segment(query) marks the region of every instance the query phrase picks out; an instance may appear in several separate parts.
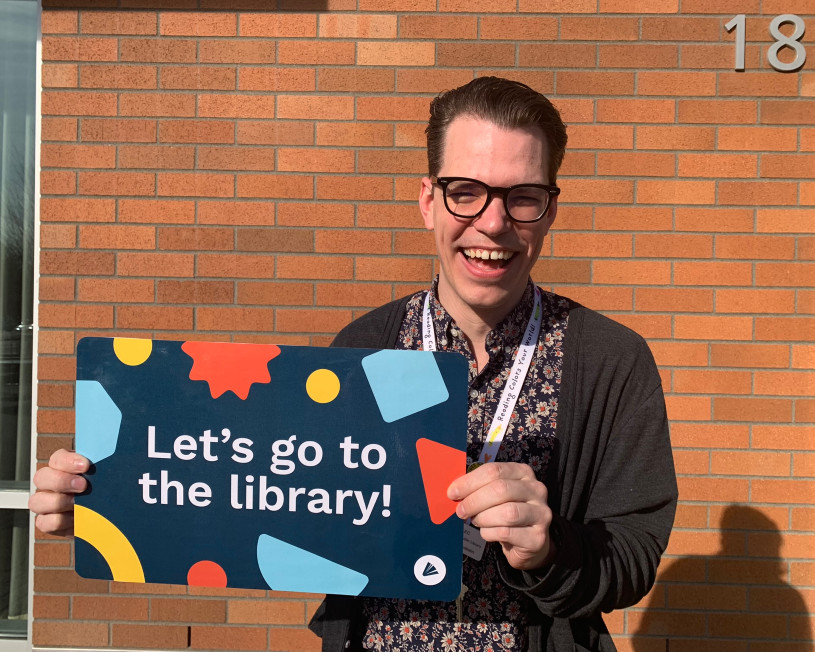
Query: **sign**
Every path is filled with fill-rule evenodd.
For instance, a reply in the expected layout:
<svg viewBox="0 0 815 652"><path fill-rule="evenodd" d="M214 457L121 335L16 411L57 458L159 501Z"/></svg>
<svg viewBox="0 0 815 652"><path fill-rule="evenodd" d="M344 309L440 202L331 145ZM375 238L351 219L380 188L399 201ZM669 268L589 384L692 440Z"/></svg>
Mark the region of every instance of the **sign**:
<svg viewBox="0 0 815 652"><path fill-rule="evenodd" d="M452 480L466 471L467 364L463 357L450 353L98 338L83 338L77 349L76 449L94 463L87 475L91 491L76 498L76 570L84 577L129 581L442 600L453 600L460 591L463 525L445 491Z"/></svg>

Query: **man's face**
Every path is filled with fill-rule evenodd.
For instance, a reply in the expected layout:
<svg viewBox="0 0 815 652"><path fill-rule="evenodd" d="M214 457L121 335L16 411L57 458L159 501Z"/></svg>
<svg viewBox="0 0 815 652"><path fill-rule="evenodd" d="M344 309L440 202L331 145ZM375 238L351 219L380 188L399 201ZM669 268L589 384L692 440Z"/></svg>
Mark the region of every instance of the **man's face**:
<svg viewBox="0 0 815 652"><path fill-rule="evenodd" d="M440 264L439 300L456 319L477 316L493 326L516 306L523 293L530 271L538 257L545 237L556 215L557 203L554 197L545 216L535 223L517 223L506 215L502 195L494 195L483 213L475 218L459 218L449 213L445 207L442 189L425 177L422 182L420 205L426 227L434 232ZM478 179L491 186L504 187L526 183L548 184L547 167L549 153L545 138L539 129L502 129L489 121L463 115L452 122L447 131L439 177L456 176ZM490 260L483 260L488 252Z"/></svg>

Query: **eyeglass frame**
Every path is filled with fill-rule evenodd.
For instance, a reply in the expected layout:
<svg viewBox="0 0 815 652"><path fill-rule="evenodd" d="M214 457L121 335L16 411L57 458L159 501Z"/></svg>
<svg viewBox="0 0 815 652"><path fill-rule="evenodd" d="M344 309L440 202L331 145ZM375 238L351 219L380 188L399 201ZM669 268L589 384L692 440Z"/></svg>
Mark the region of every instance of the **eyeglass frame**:
<svg viewBox="0 0 815 652"><path fill-rule="evenodd" d="M516 184L508 187L493 187L480 180L466 177L438 177L430 174L429 178L432 184L437 185L442 189L445 208L452 215L466 219L474 219L480 216L487 208L491 202L494 194L501 194L505 211L508 217L515 222L521 224L531 224L540 221L548 212L552 204L552 199L560 194L561 189L557 186L551 185L531 183ZM472 215L461 215L453 211L448 204L447 189L448 185L455 181L468 181L478 184L487 189L487 196L483 207L476 213ZM517 220L511 213L507 201L509 193L515 189L525 187L540 188L546 190L548 198L546 206L541 214L535 220Z"/></svg>

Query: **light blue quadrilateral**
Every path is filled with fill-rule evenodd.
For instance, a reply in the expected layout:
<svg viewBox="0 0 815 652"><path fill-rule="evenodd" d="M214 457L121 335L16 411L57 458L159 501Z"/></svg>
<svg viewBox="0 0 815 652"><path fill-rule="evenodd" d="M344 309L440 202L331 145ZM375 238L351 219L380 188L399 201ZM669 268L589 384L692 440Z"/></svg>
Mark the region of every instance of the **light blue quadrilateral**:
<svg viewBox="0 0 815 652"><path fill-rule="evenodd" d="M382 417L385 422L390 423L444 402L450 397L432 352L383 350L363 358L361 362Z"/></svg>
<svg viewBox="0 0 815 652"><path fill-rule="evenodd" d="M76 451L95 463L113 455L116 449L122 418L122 414L99 381L79 380L76 384L76 402L75 419Z"/></svg>
<svg viewBox="0 0 815 652"><path fill-rule="evenodd" d="M305 550L263 533L258 539L257 550L258 567L269 588L273 590L350 595L358 596L368 583L370 579L365 575Z"/></svg>

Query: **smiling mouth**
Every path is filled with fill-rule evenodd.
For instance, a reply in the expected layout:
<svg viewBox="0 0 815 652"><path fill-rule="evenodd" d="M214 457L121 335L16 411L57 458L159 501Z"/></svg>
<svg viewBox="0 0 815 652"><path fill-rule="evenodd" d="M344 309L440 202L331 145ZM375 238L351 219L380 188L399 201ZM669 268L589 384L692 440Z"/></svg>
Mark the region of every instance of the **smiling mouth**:
<svg viewBox="0 0 815 652"><path fill-rule="evenodd" d="M463 248L462 252L469 262L478 266L488 267L491 269L501 268L507 265L516 252L505 250L491 250L476 248Z"/></svg>

